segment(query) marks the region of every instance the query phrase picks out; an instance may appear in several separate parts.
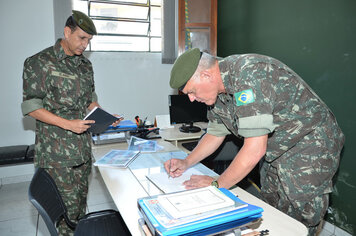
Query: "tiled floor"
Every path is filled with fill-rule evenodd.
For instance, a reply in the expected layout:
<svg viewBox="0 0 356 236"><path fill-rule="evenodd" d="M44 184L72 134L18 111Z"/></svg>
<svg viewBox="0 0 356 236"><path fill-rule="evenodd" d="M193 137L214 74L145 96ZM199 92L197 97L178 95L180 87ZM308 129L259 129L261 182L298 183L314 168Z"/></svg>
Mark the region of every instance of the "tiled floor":
<svg viewBox="0 0 356 236"><path fill-rule="evenodd" d="M27 192L30 182L23 182L19 183L7 184L0 186L0 236L45 236L49 235L48 231L43 221L35 209L28 200ZM109 194L97 169L94 167L91 177L88 198L88 211L90 212L105 209L116 209L115 205ZM351 236L340 229L328 223L327 222L319 236Z"/></svg>
<svg viewBox="0 0 356 236"><path fill-rule="evenodd" d="M0 186L0 236L48 236L49 233L44 222L40 216L39 218L37 211L29 201L27 193L30 182L23 182L19 183L7 184ZM88 212L106 209L117 209L110 195L107 190L105 185L97 169L94 167L91 177L88 198Z"/></svg>

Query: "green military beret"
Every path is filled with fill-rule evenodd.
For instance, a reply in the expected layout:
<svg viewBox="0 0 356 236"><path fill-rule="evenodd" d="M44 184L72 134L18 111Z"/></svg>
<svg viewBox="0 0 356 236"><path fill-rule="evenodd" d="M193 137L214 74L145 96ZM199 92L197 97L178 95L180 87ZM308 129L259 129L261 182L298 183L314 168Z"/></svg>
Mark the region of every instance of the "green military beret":
<svg viewBox="0 0 356 236"><path fill-rule="evenodd" d="M173 66L170 76L170 84L171 88L183 90L184 87L187 82L192 76L195 72L198 66L201 57L201 53L199 49L198 48L194 48L188 50L178 57Z"/></svg>
<svg viewBox="0 0 356 236"><path fill-rule="evenodd" d="M79 11L73 10L72 11L72 15L75 22L82 30L91 35L97 35L96 27L95 26L92 20L85 14Z"/></svg>

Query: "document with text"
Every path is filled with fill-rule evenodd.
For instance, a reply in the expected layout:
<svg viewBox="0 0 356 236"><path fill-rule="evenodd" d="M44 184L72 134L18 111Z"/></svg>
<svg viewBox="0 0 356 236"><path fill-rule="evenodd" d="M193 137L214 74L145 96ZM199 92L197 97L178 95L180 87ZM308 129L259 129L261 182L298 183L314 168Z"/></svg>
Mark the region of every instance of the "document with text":
<svg viewBox="0 0 356 236"><path fill-rule="evenodd" d="M215 187L210 186L208 187L200 188L176 193L161 195L157 198L161 205L172 217L176 218L180 218L188 216L193 215L201 214L206 212L224 208L231 207L235 206L235 201L228 197Z"/></svg>

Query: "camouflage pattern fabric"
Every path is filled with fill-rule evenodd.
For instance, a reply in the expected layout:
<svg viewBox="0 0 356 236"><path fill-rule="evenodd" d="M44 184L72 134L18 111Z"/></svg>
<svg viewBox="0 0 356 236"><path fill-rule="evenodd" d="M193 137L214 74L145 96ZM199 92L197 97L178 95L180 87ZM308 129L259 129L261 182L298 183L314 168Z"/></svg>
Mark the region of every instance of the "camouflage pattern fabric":
<svg viewBox="0 0 356 236"><path fill-rule="evenodd" d="M23 79L23 95L22 112L25 115L39 108L44 108L54 114L66 119L83 119L86 114L86 110L90 103L96 101L96 95L94 89L93 69L90 61L83 56L67 56L60 44L60 38L54 46L46 49L33 56L26 59L24 64ZM91 156L91 149L90 134L86 132L82 134L77 134L59 127L47 124L37 120L36 125L35 158L35 166L45 168L71 166L75 166L88 161Z"/></svg>
<svg viewBox="0 0 356 236"><path fill-rule="evenodd" d="M265 165L263 172L267 175L264 175L263 180L263 184L262 199L271 205L274 206L283 212L286 213L304 224L308 227L309 235L316 235L321 226L320 221L324 216L327 210L328 205L329 201L329 194L322 194L313 198L304 200L295 200L291 201L288 197L283 187L283 183L279 177L277 173L277 169L269 165Z"/></svg>
<svg viewBox="0 0 356 236"><path fill-rule="evenodd" d="M339 157L344 141L344 136L333 114L325 104L315 93L295 72L279 61L270 57L255 54L235 55L219 60L220 73L226 90L226 94L220 94L215 104L208 112L209 123L207 132L219 136L225 135L231 132L237 136L248 137L254 137L268 134L267 150L263 163L275 169L281 185L277 190L287 196L280 201L286 201L294 207L299 208L296 202L305 202L322 196L332 191L332 179L339 165ZM266 173L261 174L262 191L269 192L268 186L263 185ZM324 214L318 214L319 223ZM304 210L300 208L300 213Z"/></svg>
<svg viewBox="0 0 356 236"><path fill-rule="evenodd" d="M58 189L59 190L65 205L67 209L67 213L71 221L78 223L78 219L84 216L86 212L86 205L88 189L88 178L91 172L92 164L91 158L86 163L73 167L51 168L47 168L45 169L52 177L55 181ZM59 224L58 231L60 235L73 235L74 232L67 225L63 218Z"/></svg>

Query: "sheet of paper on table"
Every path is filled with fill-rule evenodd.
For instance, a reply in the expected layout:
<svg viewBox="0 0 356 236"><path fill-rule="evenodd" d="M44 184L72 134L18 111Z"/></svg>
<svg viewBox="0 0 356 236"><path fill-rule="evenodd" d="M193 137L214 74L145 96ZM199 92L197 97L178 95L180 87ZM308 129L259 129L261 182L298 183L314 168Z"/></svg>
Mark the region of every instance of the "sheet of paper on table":
<svg viewBox="0 0 356 236"><path fill-rule="evenodd" d="M169 193L186 190L183 184L183 182L190 179L191 175L203 175L202 172L201 172L193 167L187 170L180 176L175 178L169 177L168 173L166 172L157 173L148 175L146 177L154 184L163 192L165 193Z"/></svg>

